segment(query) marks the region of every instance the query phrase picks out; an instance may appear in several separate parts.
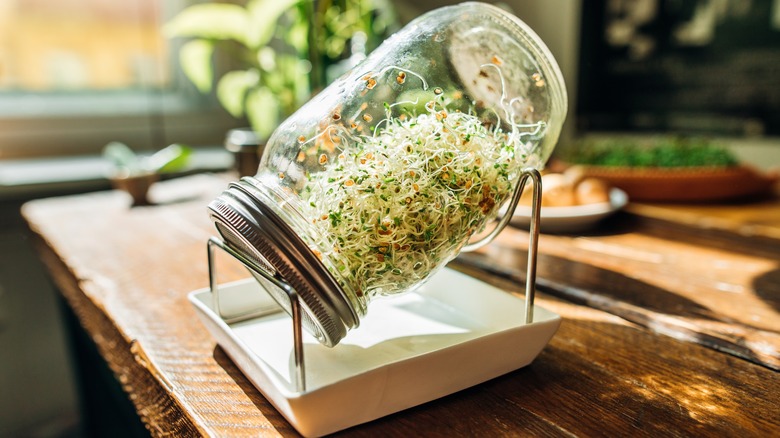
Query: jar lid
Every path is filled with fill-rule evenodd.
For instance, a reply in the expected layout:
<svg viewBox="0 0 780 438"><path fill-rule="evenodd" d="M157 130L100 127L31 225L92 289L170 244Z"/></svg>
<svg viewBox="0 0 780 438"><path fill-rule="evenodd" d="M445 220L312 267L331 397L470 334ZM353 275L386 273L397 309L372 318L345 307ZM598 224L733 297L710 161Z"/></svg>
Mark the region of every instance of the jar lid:
<svg viewBox="0 0 780 438"><path fill-rule="evenodd" d="M302 326L324 345L331 347L337 344L346 334L348 330L358 326L359 319L349 302L342 288L308 246L286 222L271 207L273 201L258 188L258 181L250 177L244 177L240 181L231 183L223 193L209 204L210 215L216 227L226 244L257 264L275 277L290 285L296 292L302 308ZM286 312L292 316L292 307L288 293L252 270L255 277Z"/></svg>

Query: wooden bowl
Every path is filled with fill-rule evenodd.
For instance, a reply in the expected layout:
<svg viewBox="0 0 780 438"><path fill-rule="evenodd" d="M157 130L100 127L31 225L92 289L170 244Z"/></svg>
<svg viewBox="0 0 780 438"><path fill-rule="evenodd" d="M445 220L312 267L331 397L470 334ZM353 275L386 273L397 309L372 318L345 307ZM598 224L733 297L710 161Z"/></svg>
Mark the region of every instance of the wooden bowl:
<svg viewBox="0 0 780 438"><path fill-rule="evenodd" d="M584 175L603 179L626 192L632 201L679 202L699 202L732 200L742 197L756 195L769 190L776 181L778 177L765 176L746 166L718 167L656 168L592 166L582 166Z"/></svg>

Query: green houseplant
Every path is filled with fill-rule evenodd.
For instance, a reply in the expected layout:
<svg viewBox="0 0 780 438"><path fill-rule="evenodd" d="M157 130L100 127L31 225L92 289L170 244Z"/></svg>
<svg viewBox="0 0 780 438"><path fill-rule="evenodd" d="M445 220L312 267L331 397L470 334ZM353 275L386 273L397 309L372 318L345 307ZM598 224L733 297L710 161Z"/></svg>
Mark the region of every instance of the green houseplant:
<svg viewBox="0 0 780 438"><path fill-rule="evenodd" d="M233 116L239 118L245 117L260 138L267 138L282 119L289 115L310 98L312 93L325 85L327 67L348 58L347 47L353 36L359 33L365 36L365 49L370 50L393 28L395 21L392 10L385 2L376 0L247 0L241 4L216 2L197 4L184 9L164 26L164 33L171 38L187 38L179 50L180 63L184 73L202 93L214 92L221 105Z"/></svg>
<svg viewBox="0 0 780 438"><path fill-rule="evenodd" d="M103 150L103 157L111 164L111 171L108 177L114 188L125 191L131 196L134 206L149 205L147 195L150 188L159 179L162 174L182 171L189 163L192 151L189 146L178 144L172 144L148 156L136 154L130 147L123 143L114 141L107 144Z"/></svg>

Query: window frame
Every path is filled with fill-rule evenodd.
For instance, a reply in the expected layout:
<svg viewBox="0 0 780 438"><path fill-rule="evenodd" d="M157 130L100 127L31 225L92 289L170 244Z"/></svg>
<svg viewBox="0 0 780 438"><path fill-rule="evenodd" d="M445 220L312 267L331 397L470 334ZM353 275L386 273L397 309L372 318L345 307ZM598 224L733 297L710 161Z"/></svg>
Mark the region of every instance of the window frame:
<svg viewBox="0 0 780 438"><path fill-rule="evenodd" d="M220 106L213 94L206 96L199 93L183 74L178 62L178 49L184 41L169 40L168 64L171 68L169 84L165 88L141 85L121 90L57 90L42 92L0 91L0 159L34 158L100 154L104 145L112 141L121 141L137 151L149 151L159 149L171 143L183 143L194 147L218 145L224 143L224 135L229 129L246 125L246 121L233 118ZM197 2L192 0L175 0L160 2L160 25L188 5Z"/></svg>

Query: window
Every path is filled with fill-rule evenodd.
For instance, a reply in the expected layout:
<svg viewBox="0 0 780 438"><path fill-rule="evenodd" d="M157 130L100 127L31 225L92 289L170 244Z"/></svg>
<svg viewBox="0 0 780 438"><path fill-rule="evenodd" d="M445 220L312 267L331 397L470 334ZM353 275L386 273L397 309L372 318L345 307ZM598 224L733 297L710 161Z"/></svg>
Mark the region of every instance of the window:
<svg viewBox="0 0 780 438"><path fill-rule="evenodd" d="M228 116L212 98L200 95L180 73L177 58L177 41L168 40L161 33L162 24L192 0L5 0L0 3L0 159L99 153L102 146L111 141L121 141L138 150L158 149L176 141L198 146L220 144L226 130L240 123Z"/></svg>

